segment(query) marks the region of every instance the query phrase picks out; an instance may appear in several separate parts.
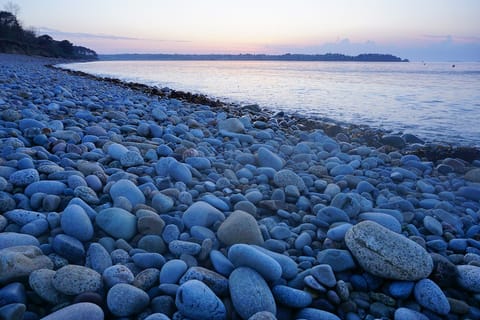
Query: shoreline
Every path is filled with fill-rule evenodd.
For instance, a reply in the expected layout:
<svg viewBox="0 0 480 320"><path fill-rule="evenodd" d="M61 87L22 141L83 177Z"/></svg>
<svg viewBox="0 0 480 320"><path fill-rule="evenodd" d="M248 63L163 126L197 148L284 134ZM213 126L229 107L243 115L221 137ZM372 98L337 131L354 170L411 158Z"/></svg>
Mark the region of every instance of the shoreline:
<svg viewBox="0 0 480 320"><path fill-rule="evenodd" d="M204 104L236 116L242 116L246 112L254 121L258 118L279 117L284 117L300 126L300 130L309 130L322 129L330 138L335 138L338 133L344 133L353 141L377 148L387 145L382 141L382 136L387 136L391 134L391 130L376 128L369 125L359 125L331 119L293 114L289 114L282 111L278 112L262 108L255 104L251 105L241 105L210 98L207 94L199 94L177 90L170 88L165 92L160 88L140 83L124 81L116 78L98 76L84 72L72 70L52 64L46 64L48 68L56 69L70 74L110 83L142 92L146 94L167 98L179 99L191 103ZM458 158L470 162L480 159L480 147L451 143L444 141L425 142L415 136L408 134L409 138L402 147L390 144L391 150L399 150L408 154L413 154L434 162L448 158Z"/></svg>
<svg viewBox="0 0 480 320"><path fill-rule="evenodd" d="M44 66L53 60L0 55L0 318L74 320L80 315L91 320L136 318L145 320L194 319L231 319L272 320L303 319L354 320L384 318L401 320L433 318L480 319L480 162L447 157L434 162L411 153L416 149L408 145L402 150L393 145L403 145L397 136L380 137L375 129L315 122L293 115L273 114L254 105L241 107L209 101L205 96L167 91L168 98L154 94L160 89L75 74Z"/></svg>

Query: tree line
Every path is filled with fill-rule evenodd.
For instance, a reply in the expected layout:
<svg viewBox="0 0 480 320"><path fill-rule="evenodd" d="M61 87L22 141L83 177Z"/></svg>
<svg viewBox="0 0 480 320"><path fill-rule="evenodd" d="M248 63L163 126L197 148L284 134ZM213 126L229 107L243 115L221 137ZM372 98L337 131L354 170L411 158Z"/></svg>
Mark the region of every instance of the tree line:
<svg viewBox="0 0 480 320"><path fill-rule="evenodd" d="M33 30L25 30L20 23L14 13L7 11L0 11L0 52L43 56L48 57L75 59L97 59L97 55L95 51L81 46L76 46L67 40L58 41L47 35L37 36Z"/></svg>

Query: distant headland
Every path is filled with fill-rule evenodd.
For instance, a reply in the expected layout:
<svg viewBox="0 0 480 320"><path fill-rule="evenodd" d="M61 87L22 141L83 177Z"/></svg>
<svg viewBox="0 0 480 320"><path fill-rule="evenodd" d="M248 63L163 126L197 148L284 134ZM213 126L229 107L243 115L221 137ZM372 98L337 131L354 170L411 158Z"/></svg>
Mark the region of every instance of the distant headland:
<svg viewBox="0 0 480 320"><path fill-rule="evenodd" d="M88 48L74 45L68 40L57 41L48 35L37 36L34 30L25 30L21 24L13 13L6 11L0 11L0 53L20 54L69 59L96 60L97 56L96 52Z"/></svg>
<svg viewBox="0 0 480 320"><path fill-rule="evenodd" d="M98 56L100 60L179 60L183 61L187 60L222 61L345 61L368 62L409 62L409 60L400 58L390 54L380 54L374 53L362 54L355 56L351 56L337 53L317 54L292 54L289 53L281 55L253 54L122 54L100 55Z"/></svg>

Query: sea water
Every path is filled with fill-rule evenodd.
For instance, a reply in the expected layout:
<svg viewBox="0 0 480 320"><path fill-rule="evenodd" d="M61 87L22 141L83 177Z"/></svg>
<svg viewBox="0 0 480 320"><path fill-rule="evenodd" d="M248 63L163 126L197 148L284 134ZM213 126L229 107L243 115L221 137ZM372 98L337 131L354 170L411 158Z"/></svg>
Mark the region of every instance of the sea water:
<svg viewBox="0 0 480 320"><path fill-rule="evenodd" d="M429 142L448 143L459 145L480 146L480 63L436 63L404 62L398 63L324 62L242 61L99 61L95 62L67 64L63 67L104 77L112 77L127 81L142 83L160 88L167 87L178 90L204 94L214 98L240 104L255 104L273 111L282 111L350 123L367 125L397 133L412 133Z"/></svg>

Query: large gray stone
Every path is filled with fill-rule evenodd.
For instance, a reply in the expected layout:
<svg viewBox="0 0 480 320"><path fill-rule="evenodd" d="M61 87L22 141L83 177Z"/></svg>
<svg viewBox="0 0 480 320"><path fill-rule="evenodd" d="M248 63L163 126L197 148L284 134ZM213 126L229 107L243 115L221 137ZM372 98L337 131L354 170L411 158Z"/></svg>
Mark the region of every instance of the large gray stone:
<svg viewBox="0 0 480 320"><path fill-rule="evenodd" d="M433 262L431 257L425 249L413 241L400 234L394 232L372 221L363 221L352 227L345 235L345 243L350 251L365 270L379 277L398 280L413 281L428 277L433 269Z"/></svg>
<svg viewBox="0 0 480 320"><path fill-rule="evenodd" d="M54 266L52 261L46 256L43 253L37 246L18 246L5 248L0 250L0 284L9 282L15 280L20 280L29 276L31 272L40 269L53 269Z"/></svg>
<svg viewBox="0 0 480 320"><path fill-rule="evenodd" d="M66 265L58 270L52 279L52 283L56 290L67 295L77 295L86 292L94 292L102 288L103 283L101 275L97 272L89 268L77 265Z"/></svg>
<svg viewBox="0 0 480 320"><path fill-rule="evenodd" d="M253 216L243 211L238 210L231 213L228 217L220 226L217 232L217 238L228 246L238 243L254 244L259 245L263 244L264 241L256 220Z"/></svg>

